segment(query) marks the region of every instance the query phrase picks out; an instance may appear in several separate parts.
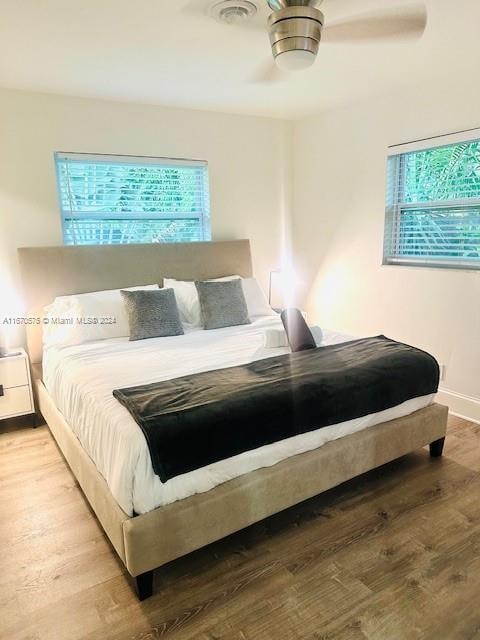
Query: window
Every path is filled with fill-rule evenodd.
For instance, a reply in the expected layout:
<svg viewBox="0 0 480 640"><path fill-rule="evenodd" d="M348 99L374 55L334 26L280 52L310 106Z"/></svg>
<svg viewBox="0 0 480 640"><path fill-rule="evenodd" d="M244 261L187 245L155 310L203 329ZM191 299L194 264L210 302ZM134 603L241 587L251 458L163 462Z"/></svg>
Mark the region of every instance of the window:
<svg viewBox="0 0 480 640"><path fill-rule="evenodd" d="M413 143L413 150L405 149L405 145L394 148L388 160L385 237L384 246L384 264L400 264L471 269L480 269L480 140L466 140L463 133L464 141L458 141L459 136L445 136L449 140L456 139L453 143L433 146L416 150L415 146L423 145Z"/></svg>
<svg viewBox="0 0 480 640"><path fill-rule="evenodd" d="M55 156L64 241L68 245L117 244L164 242L191 242L211 239L209 207L208 169L207 162L169 159L61 153L56 152Z"/></svg>

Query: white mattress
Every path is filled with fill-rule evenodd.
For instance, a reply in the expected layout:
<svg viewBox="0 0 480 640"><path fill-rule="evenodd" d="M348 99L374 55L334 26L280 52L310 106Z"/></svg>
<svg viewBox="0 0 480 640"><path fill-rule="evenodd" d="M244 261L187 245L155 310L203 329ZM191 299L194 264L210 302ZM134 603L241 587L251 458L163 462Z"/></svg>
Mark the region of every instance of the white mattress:
<svg viewBox="0 0 480 640"><path fill-rule="evenodd" d="M44 353L44 382L52 398L105 479L114 497L126 514L143 513L198 493L205 492L222 483L259 468L273 465L291 456L319 447L328 442L376 424L408 414L431 403L434 395L416 398L388 410L297 436L241 454L174 478L163 484L154 473L144 435L129 413L111 394L114 389L173 378L192 373L237 365L287 352L286 348L266 349L262 346L265 327L281 327L280 318L270 316L255 320L252 324L210 331L192 330L181 336L129 342L127 338L118 338L62 348L50 347ZM323 331L322 345L344 342L352 338L330 331Z"/></svg>

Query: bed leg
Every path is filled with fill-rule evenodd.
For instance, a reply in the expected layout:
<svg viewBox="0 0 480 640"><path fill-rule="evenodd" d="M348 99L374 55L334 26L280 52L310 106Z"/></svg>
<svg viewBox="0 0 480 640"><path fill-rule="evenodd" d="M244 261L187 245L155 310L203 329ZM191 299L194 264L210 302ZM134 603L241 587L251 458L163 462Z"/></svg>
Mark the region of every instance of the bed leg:
<svg viewBox="0 0 480 640"><path fill-rule="evenodd" d="M153 592L153 570L139 575L135 578L137 594L140 601L142 601L152 596Z"/></svg>
<svg viewBox="0 0 480 640"><path fill-rule="evenodd" d="M445 441L445 437L443 437L429 444L430 452L430 456L433 458L441 457L442 455Z"/></svg>
<svg viewBox="0 0 480 640"><path fill-rule="evenodd" d="M33 413L32 415L31 413L31 424L32 428L36 428L40 426L41 422L41 420L38 414L37 413Z"/></svg>

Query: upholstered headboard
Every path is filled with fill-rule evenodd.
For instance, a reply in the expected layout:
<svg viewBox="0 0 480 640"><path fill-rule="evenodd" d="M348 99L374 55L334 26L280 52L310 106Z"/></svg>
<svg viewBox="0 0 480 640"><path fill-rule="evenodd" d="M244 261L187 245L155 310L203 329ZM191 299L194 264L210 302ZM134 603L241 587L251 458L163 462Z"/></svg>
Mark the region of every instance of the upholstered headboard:
<svg viewBox="0 0 480 640"><path fill-rule="evenodd" d="M49 304L58 296L146 284L157 283L162 286L164 276L188 280L213 278L234 274L249 278L253 274L249 240L236 240L220 242L96 246L66 246L22 248L18 250L25 299L28 316L41 318L44 307ZM42 326L37 324L27 325L27 347L33 365L42 361Z"/></svg>

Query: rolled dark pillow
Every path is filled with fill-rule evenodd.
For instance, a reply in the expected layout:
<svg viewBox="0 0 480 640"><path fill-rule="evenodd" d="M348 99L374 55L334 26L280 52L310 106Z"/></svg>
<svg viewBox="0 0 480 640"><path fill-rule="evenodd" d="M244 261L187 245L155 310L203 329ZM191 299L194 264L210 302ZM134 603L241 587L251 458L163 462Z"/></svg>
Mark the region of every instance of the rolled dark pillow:
<svg viewBox="0 0 480 640"><path fill-rule="evenodd" d="M300 310L295 308L287 309L281 312L281 317L288 339L292 352L297 352L316 348L317 346L314 337L309 328Z"/></svg>

